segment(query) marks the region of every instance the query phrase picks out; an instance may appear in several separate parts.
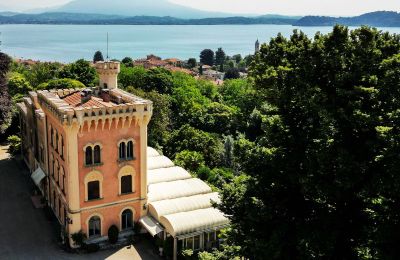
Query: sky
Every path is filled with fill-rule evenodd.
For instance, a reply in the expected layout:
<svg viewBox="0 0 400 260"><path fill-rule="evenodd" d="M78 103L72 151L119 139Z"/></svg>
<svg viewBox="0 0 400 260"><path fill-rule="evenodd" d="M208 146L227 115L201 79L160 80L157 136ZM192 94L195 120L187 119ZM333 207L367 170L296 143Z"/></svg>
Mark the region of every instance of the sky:
<svg viewBox="0 0 400 260"><path fill-rule="evenodd" d="M168 0L171 2L203 10L245 14L272 14L295 15L322 15L347 16L356 15L368 12L382 10L400 11L400 0ZM71 0L0 0L0 8L4 10L5 8L12 11L22 11L40 8L52 7L64 4Z"/></svg>

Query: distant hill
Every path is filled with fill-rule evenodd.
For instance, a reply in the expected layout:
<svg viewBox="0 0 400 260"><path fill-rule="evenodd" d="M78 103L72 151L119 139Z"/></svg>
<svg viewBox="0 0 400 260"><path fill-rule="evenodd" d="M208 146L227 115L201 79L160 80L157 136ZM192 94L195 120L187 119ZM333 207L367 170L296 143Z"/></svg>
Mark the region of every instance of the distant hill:
<svg viewBox="0 0 400 260"><path fill-rule="evenodd" d="M299 26L332 26L336 24L340 24L350 26L357 26L366 25L378 27L400 27L400 13L389 11L376 11L378 12L367 13L359 16L353 17L338 17L316 16L306 16L298 20L294 25Z"/></svg>
<svg viewBox="0 0 400 260"><path fill-rule="evenodd" d="M154 16L133 16L133 17L114 15L91 14L73 13L44 13L40 14L19 14L11 16L0 16L0 24L89 24L128 25L211 25L234 24L283 24L290 25L298 19L289 17L281 18L275 16L245 17L238 16L238 17L213 18L193 19L185 19L166 16L162 17Z"/></svg>
<svg viewBox="0 0 400 260"><path fill-rule="evenodd" d="M172 3L166 0L75 0L53 10L55 12L82 13L109 14L113 15L136 16L158 16L162 17L167 16L190 19L193 18L222 17L230 16L228 15L230 14L214 12L208 12L195 9L175 4Z"/></svg>

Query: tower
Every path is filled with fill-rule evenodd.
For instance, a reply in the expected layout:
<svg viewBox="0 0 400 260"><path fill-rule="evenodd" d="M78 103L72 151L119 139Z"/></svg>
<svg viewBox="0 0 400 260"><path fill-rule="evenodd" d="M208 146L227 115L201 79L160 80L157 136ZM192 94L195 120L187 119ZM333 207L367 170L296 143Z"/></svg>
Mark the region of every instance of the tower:
<svg viewBox="0 0 400 260"><path fill-rule="evenodd" d="M257 54L260 50L260 44L258 38L257 41L255 43L255 54Z"/></svg>
<svg viewBox="0 0 400 260"><path fill-rule="evenodd" d="M106 61L104 62L97 62L95 65L96 70L99 76L99 85L101 89L114 89L118 87L117 82L117 77L120 71L120 64L119 62L111 61Z"/></svg>

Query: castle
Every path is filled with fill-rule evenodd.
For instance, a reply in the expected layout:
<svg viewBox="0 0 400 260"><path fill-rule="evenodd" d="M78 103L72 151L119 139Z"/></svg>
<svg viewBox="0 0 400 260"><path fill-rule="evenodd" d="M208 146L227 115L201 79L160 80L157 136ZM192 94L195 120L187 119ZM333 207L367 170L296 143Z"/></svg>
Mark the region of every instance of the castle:
<svg viewBox="0 0 400 260"><path fill-rule="evenodd" d="M33 91L19 103L23 158L31 172L31 177L57 218L62 228L66 243L74 246L71 235L81 231L88 236L87 243L96 243L107 240L108 229L113 225L118 226L120 239L132 233L134 225L140 225L143 230L162 239L173 238L174 260L180 248L190 248L196 250L214 247L217 242L217 232L229 224L228 219L218 210L212 207L212 202L219 202L218 194L212 192L210 187L201 180L194 178L185 170L174 165L171 160L161 155L155 150L147 146L147 128L152 116L153 107L152 102L133 95L118 88L117 76L120 70L120 63L107 61L94 64L100 79L98 87L89 89L68 89Z"/></svg>

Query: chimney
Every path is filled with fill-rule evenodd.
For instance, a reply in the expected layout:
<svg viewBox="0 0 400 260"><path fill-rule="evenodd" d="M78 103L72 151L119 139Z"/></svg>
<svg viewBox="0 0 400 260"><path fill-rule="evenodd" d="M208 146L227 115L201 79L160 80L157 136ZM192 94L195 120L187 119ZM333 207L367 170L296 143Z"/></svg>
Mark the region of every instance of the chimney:
<svg viewBox="0 0 400 260"><path fill-rule="evenodd" d="M101 97L103 100L103 102L110 102L111 99L109 90L107 89L102 89L101 92Z"/></svg>
<svg viewBox="0 0 400 260"><path fill-rule="evenodd" d="M83 91L82 89L81 96L81 104L83 104L90 100L92 95L92 90L88 89L84 89Z"/></svg>

